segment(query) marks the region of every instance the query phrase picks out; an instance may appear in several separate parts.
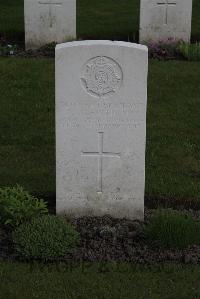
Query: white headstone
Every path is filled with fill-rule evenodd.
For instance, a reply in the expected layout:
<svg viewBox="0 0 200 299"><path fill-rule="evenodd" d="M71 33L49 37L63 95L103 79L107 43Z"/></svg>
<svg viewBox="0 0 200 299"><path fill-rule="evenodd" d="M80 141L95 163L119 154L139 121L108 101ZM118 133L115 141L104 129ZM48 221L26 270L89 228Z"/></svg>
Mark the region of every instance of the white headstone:
<svg viewBox="0 0 200 299"><path fill-rule="evenodd" d="M145 161L147 86L148 51L146 46L122 42L100 41L83 41L63 44L56 46L56 139L57 181L56 185L57 191L57 213L75 217L83 215L91 215L100 216L108 214L114 217L136 219L142 219L144 207Z"/></svg>
<svg viewBox="0 0 200 299"><path fill-rule="evenodd" d="M190 42L191 30L192 6L192 0L141 0L140 15L140 42L142 43L150 41L166 41L169 39L177 40L181 40L186 42Z"/></svg>
<svg viewBox="0 0 200 299"><path fill-rule="evenodd" d="M25 37L26 49L31 49L38 48L44 45L49 43L54 42L60 43L65 42L70 38L76 38L76 0L24 0L25 20Z"/></svg>

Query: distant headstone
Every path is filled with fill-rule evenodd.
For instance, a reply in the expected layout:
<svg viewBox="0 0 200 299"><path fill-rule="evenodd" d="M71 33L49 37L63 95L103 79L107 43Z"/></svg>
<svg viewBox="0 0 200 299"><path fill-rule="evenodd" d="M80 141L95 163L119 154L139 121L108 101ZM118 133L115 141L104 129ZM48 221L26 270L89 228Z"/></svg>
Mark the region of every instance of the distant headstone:
<svg viewBox="0 0 200 299"><path fill-rule="evenodd" d="M38 48L46 44L53 42L61 43L67 41L68 38L76 38L76 0L24 0L25 20L25 37L26 49L31 49Z"/></svg>
<svg viewBox="0 0 200 299"><path fill-rule="evenodd" d="M75 217L86 215L100 216L108 214L114 217L136 219L142 219L144 208L145 158L147 85L148 51L146 46L122 42L100 41L82 41L62 44L56 47L56 131L57 189L57 213Z"/></svg>
<svg viewBox="0 0 200 299"><path fill-rule="evenodd" d="M192 0L141 0L140 15L140 42L142 43L150 41L167 41L168 39L177 40L181 40L186 42L190 42L191 30L192 8Z"/></svg>

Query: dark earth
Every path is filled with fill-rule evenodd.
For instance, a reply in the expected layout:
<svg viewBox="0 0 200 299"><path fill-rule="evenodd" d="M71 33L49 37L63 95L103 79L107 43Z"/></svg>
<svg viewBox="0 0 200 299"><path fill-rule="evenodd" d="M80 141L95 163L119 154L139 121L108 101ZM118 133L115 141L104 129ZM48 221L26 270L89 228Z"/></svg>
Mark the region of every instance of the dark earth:
<svg viewBox="0 0 200 299"><path fill-rule="evenodd" d="M119 262L131 262L141 264L150 264L168 262L173 262L189 264L200 264L200 245L188 247L189 248L183 250L175 249L166 249L160 248L155 244L150 244L145 240L144 229L145 224L147 223L154 210L146 209L145 212L145 222L133 221L122 219L114 219L109 216L99 217L83 217L70 221L76 228L80 234L81 238L81 245L71 253L58 261L75 262L85 261L92 262L116 261ZM20 257L15 252L11 236L11 231L0 228L0 260L20 260ZM191 210L189 211L195 219L200 220L200 211L195 211Z"/></svg>
<svg viewBox="0 0 200 299"><path fill-rule="evenodd" d="M0 36L0 56L11 56L29 58L54 58L55 56L55 51L56 43L52 43L45 45L38 49L34 50L27 50L27 51L23 48L25 47L23 43L18 43L20 42L13 43L13 41L7 40L7 39ZM150 44L148 45L149 51L149 58L161 60L185 60L185 58L181 53L179 49L179 45L178 43L174 43L174 45L171 41L167 44L168 43L164 44L159 43L155 44ZM11 48L8 47L10 46Z"/></svg>

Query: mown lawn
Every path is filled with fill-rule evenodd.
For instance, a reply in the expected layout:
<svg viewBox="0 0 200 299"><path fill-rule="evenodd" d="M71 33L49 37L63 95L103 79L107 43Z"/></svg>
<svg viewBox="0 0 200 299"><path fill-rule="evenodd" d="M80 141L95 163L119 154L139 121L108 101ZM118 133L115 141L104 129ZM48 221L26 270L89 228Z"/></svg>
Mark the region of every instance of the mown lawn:
<svg viewBox="0 0 200 299"><path fill-rule="evenodd" d="M24 10L23 3L24 5L24 0L1 0L0 3L0 33L13 40L20 40L24 39Z"/></svg>
<svg viewBox="0 0 200 299"><path fill-rule="evenodd" d="M200 62L171 61L165 62L151 61L149 69L147 139L146 174L146 196L158 198L172 198L188 200L192 199L200 200L200 121L200 87L199 83L200 73ZM1 117L0 126L0 186L13 185L17 183L23 186L32 192L46 196L53 196L55 192L55 156L54 91L54 59L44 59L0 58Z"/></svg>
<svg viewBox="0 0 200 299"><path fill-rule="evenodd" d="M54 265L43 267L39 265L31 266L27 264L11 263L4 263L0 262L0 293L2 299L25 299L29 298L52 299L58 298L63 299L120 299L129 299L133 298L142 299L173 299L177 298L184 299L196 299L200 298L200 266L194 266L171 265L151 266L139 266L124 264L95 264L84 264L71 267L62 265Z"/></svg>
<svg viewBox="0 0 200 299"><path fill-rule="evenodd" d="M125 40L125 41L138 39L139 21L139 12L140 0L100 0L77 0L77 34L79 38L86 39L86 38L93 39L110 39Z"/></svg>
<svg viewBox="0 0 200 299"><path fill-rule="evenodd" d="M77 32L78 38L101 39L113 39L134 40L138 38L139 20L139 0L95 0L77 0ZM12 39L17 39L24 40L24 17L23 4L24 0L0 0L0 32ZM200 0L193 0L192 38L194 40L200 40Z"/></svg>
<svg viewBox="0 0 200 299"><path fill-rule="evenodd" d="M200 109L200 86L198 78L200 74L200 62L189 62L175 61L165 62L151 61L149 68L148 100L147 138L146 175L146 195L149 196L159 197L188 199L193 198L200 200Z"/></svg>
<svg viewBox="0 0 200 299"><path fill-rule="evenodd" d="M55 161L54 134L55 130L54 117L54 61L50 59L9 59L1 58L0 63L1 108L0 135L0 179L1 185L11 185L18 183L26 187L31 191L35 191L43 193L50 193L55 192Z"/></svg>

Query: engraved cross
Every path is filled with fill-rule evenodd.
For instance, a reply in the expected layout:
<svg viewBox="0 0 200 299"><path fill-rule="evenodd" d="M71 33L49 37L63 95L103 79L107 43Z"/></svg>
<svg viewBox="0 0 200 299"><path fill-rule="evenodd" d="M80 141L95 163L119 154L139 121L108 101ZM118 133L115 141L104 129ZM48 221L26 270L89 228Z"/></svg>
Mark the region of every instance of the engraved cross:
<svg viewBox="0 0 200 299"><path fill-rule="evenodd" d="M40 0L38 3L42 5L48 5L49 7L49 14L50 24L50 28L54 27L53 26L53 16L52 9L54 6L58 7L56 6L60 6L64 3L61 2L61 0Z"/></svg>
<svg viewBox="0 0 200 299"><path fill-rule="evenodd" d="M169 6L176 6L177 2L176 0L158 0L157 3L158 5L163 6L164 6L165 10L165 25L169 24L168 23L168 12Z"/></svg>
<svg viewBox="0 0 200 299"><path fill-rule="evenodd" d="M98 152L84 152L83 150L81 154L84 156L93 157L98 157L98 175L99 189L98 193L102 193L103 191L103 158L108 157L116 158L120 158L120 153L106 152L104 150L104 134L103 132L99 132L98 135Z"/></svg>

